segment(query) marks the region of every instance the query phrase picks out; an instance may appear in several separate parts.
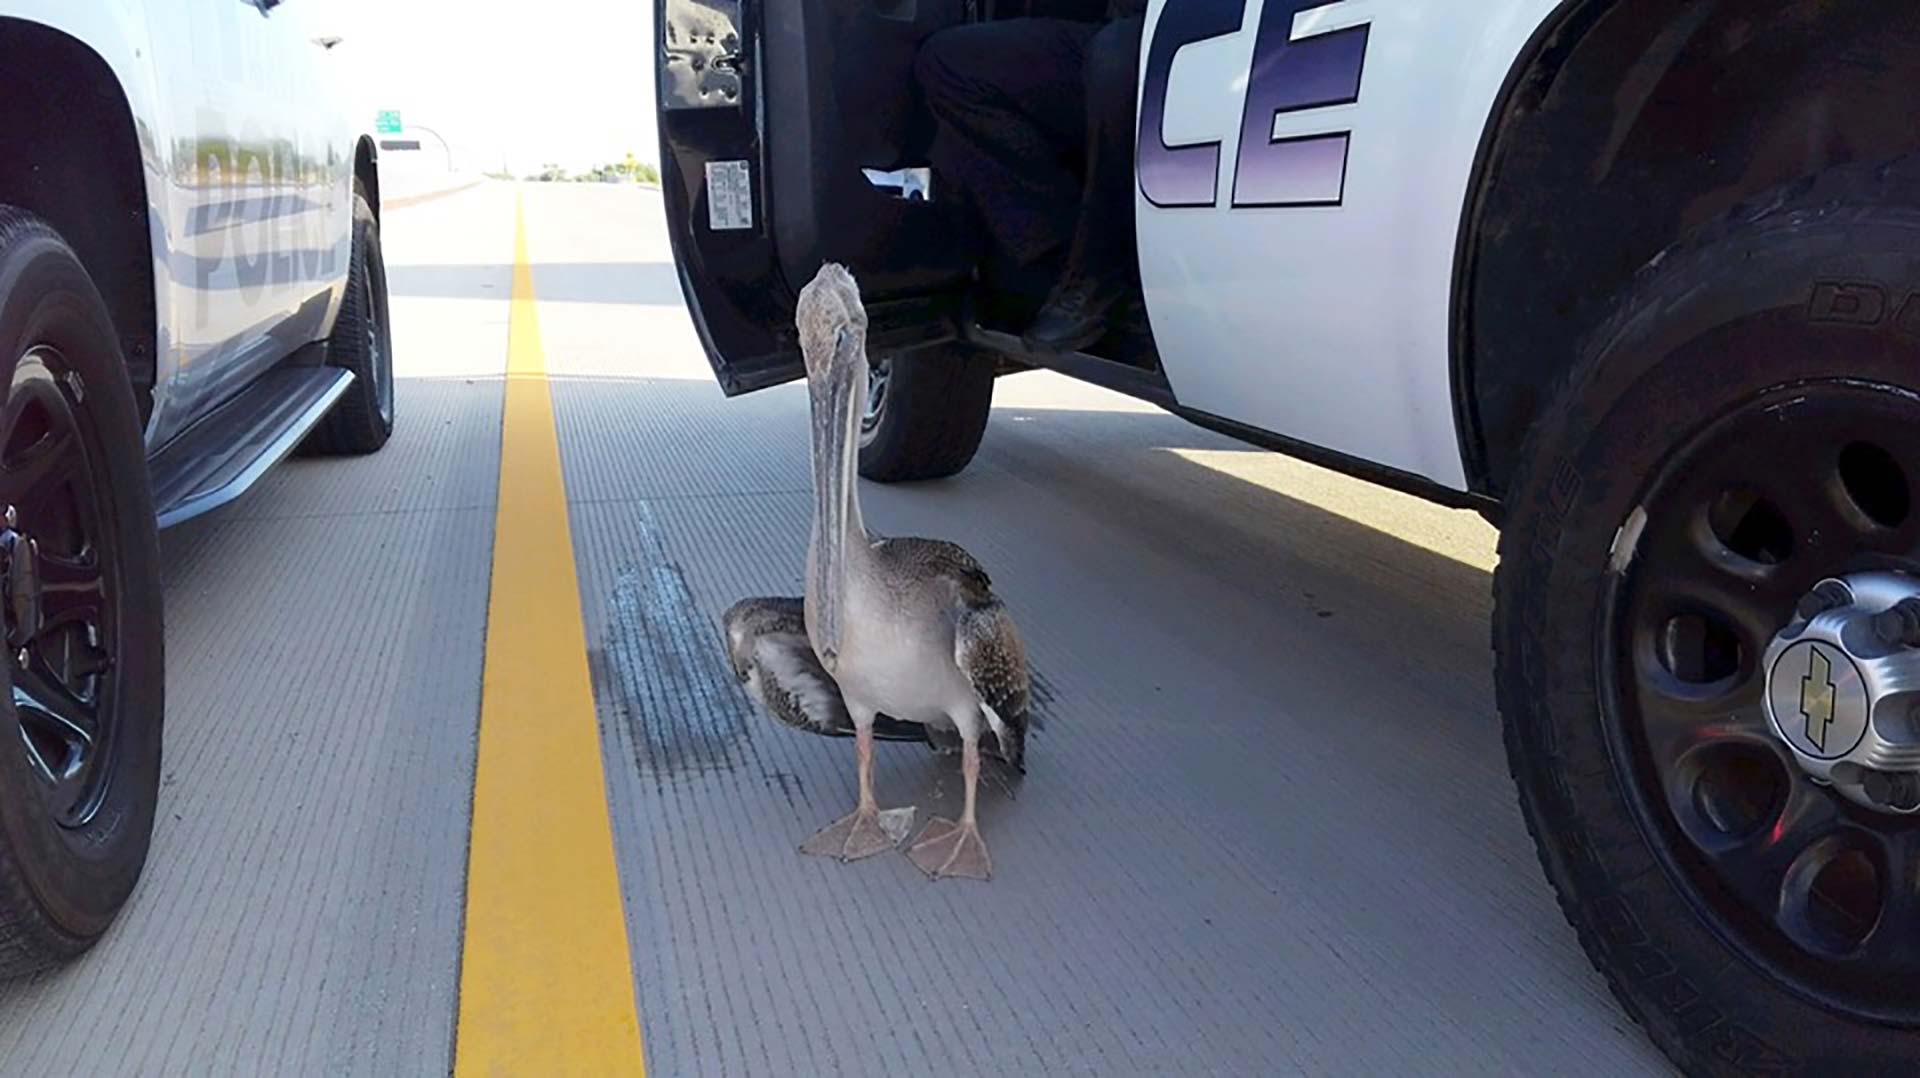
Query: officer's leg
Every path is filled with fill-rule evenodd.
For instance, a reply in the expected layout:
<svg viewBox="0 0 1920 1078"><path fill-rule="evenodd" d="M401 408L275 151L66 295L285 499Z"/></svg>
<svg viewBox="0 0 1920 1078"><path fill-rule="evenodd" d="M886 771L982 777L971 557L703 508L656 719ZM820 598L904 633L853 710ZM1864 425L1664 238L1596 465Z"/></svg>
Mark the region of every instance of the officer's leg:
<svg viewBox="0 0 1920 1078"><path fill-rule="evenodd" d="M1086 175L1080 195L1081 212L1073 235L1065 272L1026 335L1030 345L1051 350L1076 350L1089 346L1103 336L1120 304L1137 290L1133 187L1138 65L1143 19L1137 16L1114 21L1101 28L1088 44L1084 65L1084 93L1087 110Z"/></svg>
<svg viewBox="0 0 1920 1078"><path fill-rule="evenodd" d="M1144 18L1138 16L1109 23L1094 36L1086 54L1085 81L1089 122L1087 170L1082 221L1077 231L1086 236L1091 262L1097 266L1118 265L1134 258L1134 162L1139 54Z"/></svg>
<svg viewBox="0 0 1920 1078"><path fill-rule="evenodd" d="M953 27L932 35L920 46L915 73L939 128L931 156L941 178L962 188L974 203L994 241L1021 262L1031 262L1068 243L1083 182L1071 164L1083 145L1086 117L1081 61L1084 44L1098 28L1094 25L1050 19L1018 19Z"/></svg>

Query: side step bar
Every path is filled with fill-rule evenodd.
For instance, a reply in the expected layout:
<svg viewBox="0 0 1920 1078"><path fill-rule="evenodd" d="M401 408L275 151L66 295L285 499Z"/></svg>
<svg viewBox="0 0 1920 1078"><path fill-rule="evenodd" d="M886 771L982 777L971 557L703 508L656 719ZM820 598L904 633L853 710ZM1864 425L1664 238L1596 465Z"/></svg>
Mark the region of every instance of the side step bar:
<svg viewBox="0 0 1920 1078"><path fill-rule="evenodd" d="M1162 373L1079 352L1054 354L1031 350L1019 336L975 325L967 326L964 334L967 340L1034 366L1046 368L1125 394L1169 410L1177 406L1170 386Z"/></svg>
<svg viewBox="0 0 1920 1078"><path fill-rule="evenodd" d="M247 491L270 467L288 455L320 421L354 380L352 372L337 368L316 366L287 366L264 374L256 383L181 433L149 461L159 527L165 529L228 503Z"/></svg>

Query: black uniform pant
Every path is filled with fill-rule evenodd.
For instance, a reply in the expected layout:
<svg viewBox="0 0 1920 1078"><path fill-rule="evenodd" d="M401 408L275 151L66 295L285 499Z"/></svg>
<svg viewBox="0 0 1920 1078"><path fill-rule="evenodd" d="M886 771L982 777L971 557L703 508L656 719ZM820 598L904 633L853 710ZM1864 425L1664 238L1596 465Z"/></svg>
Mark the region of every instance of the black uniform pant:
<svg viewBox="0 0 1920 1078"><path fill-rule="evenodd" d="M971 199L995 244L1020 263L1032 263L1078 241L1077 262L1095 272L1130 264L1134 254L1132 179L1137 69L1143 18L1135 16L1103 24L1044 18L1026 18L956 26L932 35L920 46L915 73L939 126L932 153L934 167Z"/></svg>

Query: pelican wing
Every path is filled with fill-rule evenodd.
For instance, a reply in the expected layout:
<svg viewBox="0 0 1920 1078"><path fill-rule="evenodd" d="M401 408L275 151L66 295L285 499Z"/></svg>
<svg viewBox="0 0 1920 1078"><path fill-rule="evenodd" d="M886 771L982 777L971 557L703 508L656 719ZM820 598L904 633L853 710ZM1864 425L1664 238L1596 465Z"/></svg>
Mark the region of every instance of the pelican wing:
<svg viewBox="0 0 1920 1078"><path fill-rule="evenodd" d="M837 684L817 658L805 631L803 599L795 598L742 599L726 612L723 622L737 674L761 709L788 726L825 736L852 737L856 731ZM879 715L874 724L875 737L885 740L924 740L924 734L920 726Z"/></svg>
<svg viewBox="0 0 1920 1078"><path fill-rule="evenodd" d="M951 589L954 613L956 664L970 681L997 734L999 758L1022 770L1030 691L1030 680L1024 650L1009 613L992 592L990 576L978 560L958 544L930 538L898 537L878 541L885 556L913 565L921 577L942 579ZM943 731L928 731L927 739L937 752L949 749Z"/></svg>
<svg viewBox="0 0 1920 1078"><path fill-rule="evenodd" d="M957 544L941 540L913 537L898 537L879 541L887 555L914 565L926 576L940 576L947 580L956 590L960 599L969 606L993 601L990 578L982 565L969 553Z"/></svg>
<svg viewBox="0 0 1920 1078"><path fill-rule="evenodd" d="M852 736L854 726L836 682L820 664L805 633L767 633L754 640L748 688L770 715L789 726L827 736Z"/></svg>
<svg viewBox="0 0 1920 1078"><path fill-rule="evenodd" d="M955 618L955 661L965 676L969 679L997 736L1000 758L1024 772L1024 747L1030 698L1030 678L1023 647L1007 609L996 599L989 599L984 602L966 605Z"/></svg>

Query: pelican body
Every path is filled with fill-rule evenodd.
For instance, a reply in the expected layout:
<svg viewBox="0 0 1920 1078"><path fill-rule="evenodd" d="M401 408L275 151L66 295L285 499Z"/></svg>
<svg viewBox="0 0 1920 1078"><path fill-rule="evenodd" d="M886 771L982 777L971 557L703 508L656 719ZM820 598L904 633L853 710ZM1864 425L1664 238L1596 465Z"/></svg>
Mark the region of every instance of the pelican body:
<svg viewBox="0 0 1920 1078"><path fill-rule="evenodd" d="M807 559L806 593L796 620L793 599L749 599L736 604L724 618L734 669L762 707L784 722L819 733L855 735L860 797L853 812L823 829L800 848L804 852L853 860L896 847L911 827L913 808L880 810L872 785L872 740L909 737L914 726L937 749L959 741L966 789L960 821L932 820L907 855L931 876L990 877L991 865L975 814L982 740L990 737L995 756L1022 767L1030 683L1023 648L1010 617L980 563L956 544L922 538L874 538L865 529L857 494L858 418L865 409L867 320L852 276L831 262L801 291L796 317L808 374L814 509Z"/></svg>

